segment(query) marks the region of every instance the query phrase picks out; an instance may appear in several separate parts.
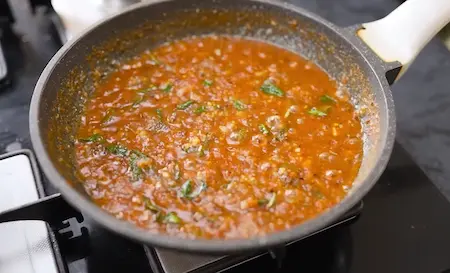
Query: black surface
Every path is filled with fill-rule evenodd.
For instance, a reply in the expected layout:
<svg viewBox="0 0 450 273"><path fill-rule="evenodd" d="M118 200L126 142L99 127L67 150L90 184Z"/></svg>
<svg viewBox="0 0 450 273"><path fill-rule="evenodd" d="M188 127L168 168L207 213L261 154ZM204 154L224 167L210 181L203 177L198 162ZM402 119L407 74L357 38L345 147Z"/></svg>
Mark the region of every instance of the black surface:
<svg viewBox="0 0 450 273"><path fill-rule="evenodd" d="M310 238L301 245L293 245L288 251L282 272L378 272L438 273L450 268L450 205L441 193L432 185L434 181L444 193L450 193L450 167L446 160L450 157L450 124L448 120L450 113L450 76L450 54L438 40L432 40L407 73L393 89L398 115L398 140L408 151L433 180L431 182L409 157L397 142L393 157L386 172L365 200L365 207L361 217L354 225ZM4 47L13 83L10 88L0 91L0 153L30 146L28 127L28 111L32 90L40 72L59 46L48 32L47 18L39 10L32 16L26 0L15 0L14 7L16 22L15 29L16 37L9 37ZM89 230L90 240L80 244L65 243L66 257L72 261L69 265L70 272L93 272L97 273L124 272L151 272L142 247L97 227L88 218L85 223ZM316 0L292 0L340 25L347 25L376 19L385 15L398 4L393 0ZM235 268L234 272L257 272L264 268L276 269L276 262L269 258L263 258ZM78 260L74 252L89 255L87 259ZM55 193L47 182L46 193Z"/></svg>

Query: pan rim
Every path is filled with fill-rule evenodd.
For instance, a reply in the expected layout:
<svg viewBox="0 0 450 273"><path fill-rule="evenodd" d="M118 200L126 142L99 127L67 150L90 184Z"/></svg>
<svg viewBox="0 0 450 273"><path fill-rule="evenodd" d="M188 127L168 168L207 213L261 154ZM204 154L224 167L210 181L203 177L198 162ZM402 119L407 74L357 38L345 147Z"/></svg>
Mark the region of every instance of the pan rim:
<svg viewBox="0 0 450 273"><path fill-rule="evenodd" d="M374 63L368 60L367 53L361 44L347 37L344 30L313 13L288 3L279 2L274 0L245 0L257 4L266 4L297 13L322 25L335 32L338 37L349 43L364 60L365 64L376 79L378 86L385 95L384 100L386 115L386 130L380 136L379 144L380 148L379 154L371 171L352 194L348 195L338 204L315 217L287 230L271 233L261 237L254 237L246 239L190 239L167 235L150 233L130 223L116 218L90 201L71 186L57 170L46 150L42 139L39 124L39 108L41 97L50 77L61 59L89 33L121 15L143 8L165 2L173 2L178 0L154 0L133 5L120 12L113 14L84 30L62 46L49 62L41 74L33 92L29 115L29 121L31 140L37 158L44 173L70 204L93 219L103 227L114 232L146 245L188 252L224 254L248 251L282 245L286 243L306 236L329 225L340 216L349 210L362 199L378 180L385 168L392 152L395 138L395 115L391 92L387 83L377 69L378 63Z"/></svg>

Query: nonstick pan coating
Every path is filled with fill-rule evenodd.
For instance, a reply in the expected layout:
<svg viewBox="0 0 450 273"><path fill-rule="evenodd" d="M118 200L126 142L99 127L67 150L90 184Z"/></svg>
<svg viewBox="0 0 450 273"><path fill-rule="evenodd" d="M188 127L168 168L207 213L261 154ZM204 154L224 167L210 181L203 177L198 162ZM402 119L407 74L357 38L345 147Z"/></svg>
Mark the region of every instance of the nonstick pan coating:
<svg viewBox="0 0 450 273"><path fill-rule="evenodd" d="M145 244L184 251L207 253L233 253L275 246L306 236L330 224L359 201L375 183L386 165L392 149L395 131L395 118L392 98L384 74L387 68L354 34L355 28L341 29L306 11L287 4L263 0L211 0L203 1L187 0L179 1L171 0L139 4L117 15L108 18L67 43L54 57L46 67L35 88L30 111L30 126L32 141L40 164L46 176L72 205L108 229ZM266 41L294 51L316 63L341 84L340 89L351 94L352 101L362 118L364 137L364 156L362 166L351 192L341 203L317 217L291 229L261 237L242 240L224 240L184 239L149 233L139 229L133 225L115 218L95 205L84 192L74 166L73 143L80 115L94 88L110 71L115 69L119 61L130 57L144 50L168 41L193 35L212 34L244 36Z"/></svg>

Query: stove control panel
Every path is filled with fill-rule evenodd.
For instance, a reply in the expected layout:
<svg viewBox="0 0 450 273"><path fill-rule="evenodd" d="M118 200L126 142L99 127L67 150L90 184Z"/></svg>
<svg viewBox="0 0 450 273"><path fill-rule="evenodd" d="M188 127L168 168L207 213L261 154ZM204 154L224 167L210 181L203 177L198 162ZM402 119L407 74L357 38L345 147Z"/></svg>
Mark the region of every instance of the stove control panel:
<svg viewBox="0 0 450 273"><path fill-rule="evenodd" d="M47 226L47 224L41 221L19 221L15 222L0 223L0 258L1 264L0 269L0 273L62 273L65 271L57 264L60 264L58 253L55 249L54 238ZM29 154L22 152L14 152L14 154L0 155L0 212L21 206L39 199L41 194L37 186L36 179L37 174L33 168Z"/></svg>

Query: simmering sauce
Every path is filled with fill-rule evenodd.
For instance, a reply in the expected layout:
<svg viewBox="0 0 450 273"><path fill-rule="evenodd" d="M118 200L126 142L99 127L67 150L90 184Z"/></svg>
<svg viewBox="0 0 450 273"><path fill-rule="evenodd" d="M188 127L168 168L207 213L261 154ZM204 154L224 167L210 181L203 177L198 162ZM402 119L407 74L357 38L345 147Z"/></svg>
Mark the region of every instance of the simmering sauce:
<svg viewBox="0 0 450 273"><path fill-rule="evenodd" d="M351 187L359 169L362 156L362 143L360 122L348 98L338 90L338 85L314 64L291 52L273 45L243 38L220 36L189 37L146 51L125 63L96 88L82 117L75 146L78 168L85 190L99 206L116 217L130 222L151 232L191 238L247 238L287 229L317 215L341 201Z"/></svg>

